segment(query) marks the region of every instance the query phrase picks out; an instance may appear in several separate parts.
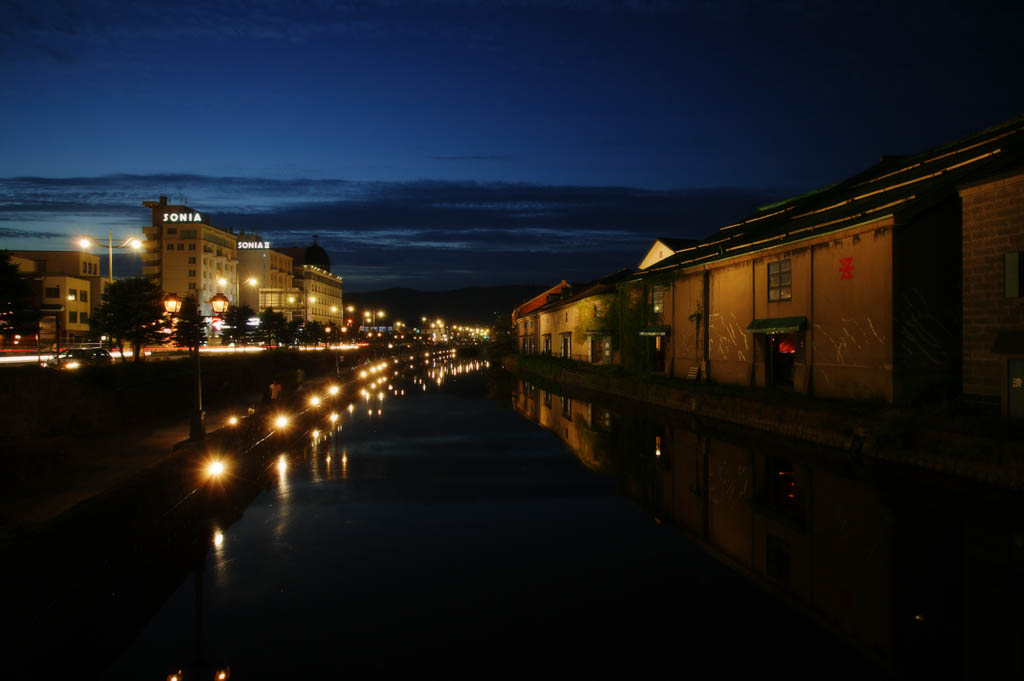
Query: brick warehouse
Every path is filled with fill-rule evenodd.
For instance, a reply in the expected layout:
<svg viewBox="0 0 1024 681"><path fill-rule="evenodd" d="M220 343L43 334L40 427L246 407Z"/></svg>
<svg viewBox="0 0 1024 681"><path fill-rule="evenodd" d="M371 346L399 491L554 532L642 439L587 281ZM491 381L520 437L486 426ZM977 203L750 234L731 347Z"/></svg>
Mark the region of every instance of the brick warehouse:
<svg viewBox="0 0 1024 681"><path fill-rule="evenodd" d="M953 398L961 393L963 333L962 252L964 218L958 187L999 175L1024 163L1024 119L1016 119L919 154L885 158L859 174L818 191L772 205L639 273L633 296L647 304L646 328L622 330L623 334L662 333L662 357L646 364L671 375L692 376L692 366L712 381L737 385L786 387L810 395L908 402L923 398ZM637 344L639 352L654 356L659 351L651 342Z"/></svg>
<svg viewBox="0 0 1024 681"><path fill-rule="evenodd" d="M965 400L994 408L999 407L1003 414L1019 418L1024 417L1024 166L1012 171L959 187L963 210L963 387Z"/></svg>
<svg viewBox="0 0 1024 681"><path fill-rule="evenodd" d="M741 386L776 387L824 397L872 399L905 404L920 399L956 399L961 395L1009 410L1007 386L1018 385L1024 414L1024 236L1021 218L1024 187L1019 171L1024 165L1024 118L1018 118L941 146L910 156L887 156L857 175L810 193L770 205L700 241L669 249L652 246L632 279L618 284L617 328L613 330L614 361L634 372L651 372ZM989 244L978 230L998 231ZM988 259L981 265L971 260L976 254Z"/></svg>

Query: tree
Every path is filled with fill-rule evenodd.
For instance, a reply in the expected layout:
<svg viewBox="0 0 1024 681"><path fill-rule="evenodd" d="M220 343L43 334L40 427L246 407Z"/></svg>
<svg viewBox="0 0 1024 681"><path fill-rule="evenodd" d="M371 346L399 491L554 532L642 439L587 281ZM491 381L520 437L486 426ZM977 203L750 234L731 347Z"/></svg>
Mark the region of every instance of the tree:
<svg viewBox="0 0 1024 681"><path fill-rule="evenodd" d="M224 317L225 325L222 332L222 337L228 342L247 344L253 337L253 327L249 326L249 319L255 316L254 310L250 307L246 305L240 306L233 306L229 308Z"/></svg>
<svg viewBox="0 0 1024 681"><path fill-rule="evenodd" d="M322 324L318 321L304 322L298 329L297 338L302 345L318 345L326 340L326 333Z"/></svg>
<svg viewBox="0 0 1024 681"><path fill-rule="evenodd" d="M288 333L288 324L283 314L275 311L271 307L259 314L260 320L258 335L265 345L279 344L285 341Z"/></svg>
<svg viewBox="0 0 1024 681"><path fill-rule="evenodd" d="M124 345L126 341L132 343L134 363L140 361L144 344L160 339L160 329L162 325L164 312L161 300L161 292L158 286L150 280L140 277L117 280L108 285L101 296L101 303L90 320L92 331L109 336L116 344L124 361Z"/></svg>
<svg viewBox="0 0 1024 681"><path fill-rule="evenodd" d="M187 347L191 352L196 352L206 337L206 325L200 310L197 299L193 296L188 296L183 302L177 317L172 334L172 338L176 345Z"/></svg>
<svg viewBox="0 0 1024 681"><path fill-rule="evenodd" d="M6 337L16 334L34 334L38 331L39 310L35 307L33 292L30 284L15 265L10 262L10 254L6 251L0 251L0 335Z"/></svg>

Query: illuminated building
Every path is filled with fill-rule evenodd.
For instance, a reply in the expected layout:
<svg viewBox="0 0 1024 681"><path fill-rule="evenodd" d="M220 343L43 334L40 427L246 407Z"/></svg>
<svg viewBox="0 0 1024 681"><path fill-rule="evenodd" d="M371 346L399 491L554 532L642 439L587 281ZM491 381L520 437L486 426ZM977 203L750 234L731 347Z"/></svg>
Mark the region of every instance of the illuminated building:
<svg viewBox="0 0 1024 681"><path fill-rule="evenodd" d="M168 204L166 196L161 196L159 201L144 201L143 205L152 209L151 225L143 229L144 236L143 275L157 283L165 293L174 293L183 298L193 296L197 298L203 315L212 315L209 300L218 293L226 295L232 305L237 304L238 287L237 274L237 248L238 236L229 229L222 229L209 224L207 216L184 205Z"/></svg>
<svg viewBox="0 0 1024 681"><path fill-rule="evenodd" d="M822 189L772 204L694 244L671 248L660 238L647 252L635 277L617 283L617 322L611 326L615 361L636 375L655 373L740 386L780 388L815 396L907 403L922 399L956 399L961 393L994 404L1005 391L1021 390L1018 412L1024 417L1024 311L1016 302L1024 291L1023 181L1013 180L1024 162L1024 117L912 156L885 157L865 171ZM542 306L523 305L515 311L522 353L534 343L530 314L538 314L540 352L587 360L577 348L576 331L588 331L565 302L547 323ZM1014 412L1015 393L1002 397L1005 411Z"/></svg>
<svg viewBox="0 0 1024 681"><path fill-rule="evenodd" d="M294 286L293 261L291 256L279 250L271 248L271 243L258 235L250 234L240 234L237 249L239 268L238 280L240 304L249 306L258 314L270 309L283 313L288 320L303 320L302 291Z"/></svg>
<svg viewBox="0 0 1024 681"><path fill-rule="evenodd" d="M318 237L314 236L314 243L308 247L296 247L281 249L281 252L291 257L293 262L293 286L300 291L303 317L305 321L316 321L326 325L341 326L343 317L342 277L331 272L331 266L328 254L316 241Z"/></svg>
<svg viewBox="0 0 1024 681"><path fill-rule="evenodd" d="M11 261L31 283L37 303L45 311L41 323L42 338L53 338L59 335L59 344L64 344L85 341L88 336L90 319L100 303L100 297L107 282L100 274L100 256L80 251L11 251Z"/></svg>

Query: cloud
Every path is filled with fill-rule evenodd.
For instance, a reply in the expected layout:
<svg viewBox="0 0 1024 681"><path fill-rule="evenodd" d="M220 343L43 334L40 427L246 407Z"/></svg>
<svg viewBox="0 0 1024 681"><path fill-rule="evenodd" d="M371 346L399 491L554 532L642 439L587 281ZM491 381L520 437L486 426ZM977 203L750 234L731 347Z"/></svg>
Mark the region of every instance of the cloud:
<svg viewBox="0 0 1024 681"><path fill-rule="evenodd" d="M437 181L368 182L339 179L280 179L171 174L167 175L121 175L76 178L0 177L0 221L8 225L0 233L4 240L55 239L82 233L136 232L149 221L149 211L140 204L168 192L171 204L183 201L214 224L239 232L256 233L280 246L309 244L316 234L349 288L375 288L383 284L427 287L532 282L564 278L583 280L636 264L656 236L701 237L779 197L781 192L727 187L682 189L665 191L632 188Z"/></svg>
<svg viewBox="0 0 1024 681"><path fill-rule="evenodd" d="M427 157L432 160L447 161L509 161L517 157L511 155L454 155L450 156L433 156Z"/></svg>

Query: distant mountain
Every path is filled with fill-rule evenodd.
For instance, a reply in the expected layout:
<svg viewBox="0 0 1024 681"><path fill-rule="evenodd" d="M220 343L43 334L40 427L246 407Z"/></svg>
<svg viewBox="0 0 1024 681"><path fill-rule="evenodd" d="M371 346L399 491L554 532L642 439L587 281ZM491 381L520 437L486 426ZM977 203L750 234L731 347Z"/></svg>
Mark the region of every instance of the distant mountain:
<svg viewBox="0 0 1024 681"><path fill-rule="evenodd" d="M510 314L514 307L549 288L542 285L510 285L506 286L465 288L446 291L423 291L406 288L394 288L371 292L344 293L344 306L354 305L358 310L353 314L361 314L364 309L384 310L388 319L401 321L412 326L423 317L430 319L440 318L451 324L490 325L499 314Z"/></svg>

